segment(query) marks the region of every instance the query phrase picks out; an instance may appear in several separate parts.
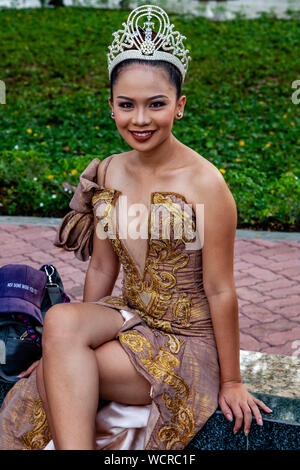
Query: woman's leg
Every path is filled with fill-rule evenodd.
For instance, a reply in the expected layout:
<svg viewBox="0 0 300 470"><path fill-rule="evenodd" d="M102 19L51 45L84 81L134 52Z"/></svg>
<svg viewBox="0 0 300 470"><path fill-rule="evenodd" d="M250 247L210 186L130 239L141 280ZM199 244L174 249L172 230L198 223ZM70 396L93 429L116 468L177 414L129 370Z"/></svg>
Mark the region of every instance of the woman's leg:
<svg viewBox="0 0 300 470"><path fill-rule="evenodd" d="M151 385L145 377L139 373L130 360L128 355L120 344L119 340L112 340L97 348L95 352L98 366L100 390L100 399L110 401L115 401L119 403L131 405L143 405L150 404L152 401L150 394Z"/></svg>
<svg viewBox="0 0 300 470"><path fill-rule="evenodd" d="M114 339L125 321L117 310L92 303L71 303L69 304L58 304L50 308L46 315L43 331L43 367L44 381L47 399L50 428L56 429L53 436L55 449L95 449L95 418L97 411L99 399L99 374L96 356L94 349L110 340Z"/></svg>

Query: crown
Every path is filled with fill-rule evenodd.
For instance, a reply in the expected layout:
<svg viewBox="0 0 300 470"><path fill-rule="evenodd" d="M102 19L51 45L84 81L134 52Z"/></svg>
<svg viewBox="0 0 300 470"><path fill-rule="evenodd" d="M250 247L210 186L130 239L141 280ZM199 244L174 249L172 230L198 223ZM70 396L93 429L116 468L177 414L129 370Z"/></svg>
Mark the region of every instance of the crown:
<svg viewBox="0 0 300 470"><path fill-rule="evenodd" d="M181 73L183 83L188 67L188 63L191 58L186 54L190 51L185 48L182 41L187 38L176 31L173 30L175 24L170 24L169 18L167 14L161 7L153 5L143 5L132 10L128 17L127 23L123 22L124 30L120 29L112 34L114 38L113 42L108 48L110 52L107 54L108 62L109 79L110 79L112 70L117 64L126 59L163 60L171 63L177 67ZM157 18L159 25L158 31L153 33L153 28L155 25L151 18ZM143 28L139 27L140 21L143 21ZM141 34L141 30L145 32L144 39ZM144 17L148 17L146 22Z"/></svg>

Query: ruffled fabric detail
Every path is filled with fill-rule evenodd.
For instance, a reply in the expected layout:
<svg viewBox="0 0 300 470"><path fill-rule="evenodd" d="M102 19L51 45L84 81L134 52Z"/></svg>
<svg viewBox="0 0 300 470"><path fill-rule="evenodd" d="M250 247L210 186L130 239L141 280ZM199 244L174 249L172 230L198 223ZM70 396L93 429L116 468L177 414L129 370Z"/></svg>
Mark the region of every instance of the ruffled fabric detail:
<svg viewBox="0 0 300 470"><path fill-rule="evenodd" d="M68 206L73 209L64 216L57 231L54 243L55 246L63 248L67 251L74 251L76 258L82 261L87 261L92 254L93 246L94 221L93 206L92 199L96 191L103 189L97 183L97 172L100 161L98 158L94 158L80 176L80 181Z"/></svg>

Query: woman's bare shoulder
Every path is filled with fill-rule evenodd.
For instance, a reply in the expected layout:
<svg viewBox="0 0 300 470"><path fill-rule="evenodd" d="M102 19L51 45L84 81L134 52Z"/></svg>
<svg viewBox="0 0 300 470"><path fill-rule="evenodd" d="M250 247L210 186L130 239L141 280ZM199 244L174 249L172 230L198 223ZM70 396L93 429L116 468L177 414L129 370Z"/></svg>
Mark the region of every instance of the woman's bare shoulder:
<svg viewBox="0 0 300 470"><path fill-rule="evenodd" d="M123 156L130 152L123 152L125 153L116 154L112 154L106 157L102 160L100 160L97 171L97 184L99 184L100 185L103 178L103 174L107 165L111 163L112 166L117 165L116 169L121 162ZM112 162L108 162L108 160L112 160Z"/></svg>
<svg viewBox="0 0 300 470"><path fill-rule="evenodd" d="M195 199L205 201L212 201L216 204L220 203L221 205L224 198L229 199L234 202L233 197L226 181L219 169L211 162L206 158L194 151L194 163L191 176L191 191L193 191Z"/></svg>

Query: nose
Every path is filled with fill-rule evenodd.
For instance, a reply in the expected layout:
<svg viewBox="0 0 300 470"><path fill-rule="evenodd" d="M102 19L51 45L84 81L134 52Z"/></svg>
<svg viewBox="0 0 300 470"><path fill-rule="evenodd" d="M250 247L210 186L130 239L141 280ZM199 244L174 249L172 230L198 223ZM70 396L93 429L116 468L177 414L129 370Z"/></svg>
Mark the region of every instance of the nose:
<svg viewBox="0 0 300 470"><path fill-rule="evenodd" d="M132 123L137 126L141 126L140 127L144 126L150 122L151 122L147 113L147 111L144 107L140 106L142 107L136 107L136 109L133 115L132 119Z"/></svg>

